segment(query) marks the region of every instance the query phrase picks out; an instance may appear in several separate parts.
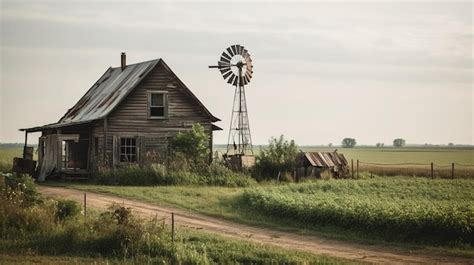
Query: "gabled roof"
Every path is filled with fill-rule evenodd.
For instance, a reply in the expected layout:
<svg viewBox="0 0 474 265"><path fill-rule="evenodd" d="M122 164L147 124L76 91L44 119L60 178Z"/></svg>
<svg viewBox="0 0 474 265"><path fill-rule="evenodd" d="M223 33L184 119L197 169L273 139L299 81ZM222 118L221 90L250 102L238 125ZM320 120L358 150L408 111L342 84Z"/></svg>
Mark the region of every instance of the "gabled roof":
<svg viewBox="0 0 474 265"><path fill-rule="evenodd" d="M139 63L127 65L123 71L120 66L115 68L110 67L72 108L68 110L64 116L56 123L46 125L27 129L19 129L23 131L39 131L43 129L54 128L86 123L92 121L102 119L111 113L144 78L159 64L163 65L175 78L174 79L183 87L185 91L203 110L210 118L212 122L221 121L217 117L213 116L201 102L197 98L171 70L162 59L157 59Z"/></svg>
<svg viewBox="0 0 474 265"><path fill-rule="evenodd" d="M344 156L343 154L340 154L336 152L304 152L304 157L309 161L312 166L317 167L330 168L336 166L345 166L347 165L347 161Z"/></svg>
<svg viewBox="0 0 474 265"><path fill-rule="evenodd" d="M160 59L153 60L129 65L127 65L123 71L120 67L114 68L110 67L76 104L70 109L66 113L59 121L58 123L72 123L96 120L106 117L138 84L156 65Z"/></svg>

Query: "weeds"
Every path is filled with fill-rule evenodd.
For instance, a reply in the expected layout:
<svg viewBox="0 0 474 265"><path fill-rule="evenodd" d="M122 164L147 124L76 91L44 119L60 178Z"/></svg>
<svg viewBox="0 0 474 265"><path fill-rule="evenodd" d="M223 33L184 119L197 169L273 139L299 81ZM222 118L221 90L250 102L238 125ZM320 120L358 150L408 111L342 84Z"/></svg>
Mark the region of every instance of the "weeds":
<svg viewBox="0 0 474 265"><path fill-rule="evenodd" d="M256 182L249 176L231 170L220 164L214 163L210 165L205 165L192 170L186 169L167 169L165 166L157 164L143 165L133 165L123 168L112 170L106 170L96 175L93 181L100 184L113 185L128 185L132 186L155 185L208 185L232 187L243 187L252 185Z"/></svg>

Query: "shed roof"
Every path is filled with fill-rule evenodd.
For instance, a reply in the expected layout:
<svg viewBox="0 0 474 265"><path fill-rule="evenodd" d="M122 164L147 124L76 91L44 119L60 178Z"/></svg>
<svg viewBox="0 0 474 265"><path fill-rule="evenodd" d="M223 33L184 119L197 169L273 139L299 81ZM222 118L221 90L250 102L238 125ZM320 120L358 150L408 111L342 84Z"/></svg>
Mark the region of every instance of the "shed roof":
<svg viewBox="0 0 474 265"><path fill-rule="evenodd" d="M319 167L328 168L336 166L345 166L347 165L347 161L343 154L340 154L336 152L304 152L304 157L309 161L311 165L315 167Z"/></svg>
<svg viewBox="0 0 474 265"><path fill-rule="evenodd" d="M107 70L75 105L65 113L63 117L56 123L30 128L19 130L32 132L52 128L58 128L72 125L81 124L96 120L103 119L115 109L140 82L154 69L157 64L161 64L171 73L184 89L186 93L202 107L204 111L210 118L213 123L220 120L211 114L207 109L197 98L171 70L162 59L152 60L128 65L122 70L120 66L115 68L109 67Z"/></svg>

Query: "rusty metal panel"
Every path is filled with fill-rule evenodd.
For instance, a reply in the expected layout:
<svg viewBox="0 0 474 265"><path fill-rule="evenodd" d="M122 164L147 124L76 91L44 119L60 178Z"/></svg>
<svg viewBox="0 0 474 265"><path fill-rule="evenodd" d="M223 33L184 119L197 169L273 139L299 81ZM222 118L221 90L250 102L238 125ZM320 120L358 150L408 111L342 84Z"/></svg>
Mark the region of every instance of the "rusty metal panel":
<svg viewBox="0 0 474 265"><path fill-rule="evenodd" d="M330 168L332 168L336 166L346 166L347 162L343 154L339 154L334 152L305 152L304 155L311 165L315 167Z"/></svg>
<svg viewBox="0 0 474 265"><path fill-rule="evenodd" d="M154 66L158 63L159 59L128 65L123 71L120 67L114 68L109 68L104 74L81 99L77 102L75 106L68 111L59 121L60 124L90 121L100 119L108 115L148 73Z"/></svg>

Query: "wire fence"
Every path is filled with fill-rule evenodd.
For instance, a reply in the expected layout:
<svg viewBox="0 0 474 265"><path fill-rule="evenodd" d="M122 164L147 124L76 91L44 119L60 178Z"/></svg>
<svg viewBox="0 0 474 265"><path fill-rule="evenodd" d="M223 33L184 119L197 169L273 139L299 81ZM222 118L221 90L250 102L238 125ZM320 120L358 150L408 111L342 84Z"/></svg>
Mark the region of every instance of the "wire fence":
<svg viewBox="0 0 474 265"><path fill-rule="evenodd" d="M470 164L454 163L454 162L449 165L444 164L426 163L389 163L369 162L351 159L350 164L350 175L355 178L366 173L377 175L392 176L416 176L434 178L474 178L474 165Z"/></svg>

